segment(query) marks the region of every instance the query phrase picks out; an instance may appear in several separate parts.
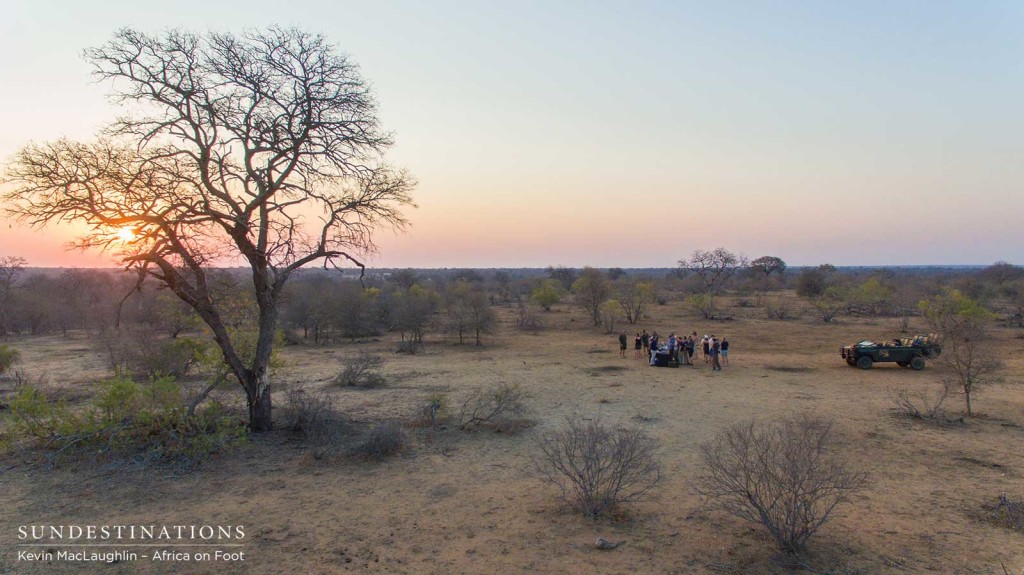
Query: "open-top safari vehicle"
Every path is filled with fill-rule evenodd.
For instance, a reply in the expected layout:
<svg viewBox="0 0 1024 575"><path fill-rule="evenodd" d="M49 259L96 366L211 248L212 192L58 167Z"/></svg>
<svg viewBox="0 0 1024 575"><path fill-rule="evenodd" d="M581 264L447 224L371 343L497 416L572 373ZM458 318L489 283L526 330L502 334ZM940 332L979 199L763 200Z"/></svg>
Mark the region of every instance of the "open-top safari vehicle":
<svg viewBox="0 0 1024 575"><path fill-rule="evenodd" d="M850 366L856 366L862 369L870 369L875 362L893 362L902 367L909 367L915 370L920 370L925 367L926 359L937 357L941 352L941 347L935 334L930 334L878 342L869 340L865 340L855 344L841 347L840 352L842 356Z"/></svg>

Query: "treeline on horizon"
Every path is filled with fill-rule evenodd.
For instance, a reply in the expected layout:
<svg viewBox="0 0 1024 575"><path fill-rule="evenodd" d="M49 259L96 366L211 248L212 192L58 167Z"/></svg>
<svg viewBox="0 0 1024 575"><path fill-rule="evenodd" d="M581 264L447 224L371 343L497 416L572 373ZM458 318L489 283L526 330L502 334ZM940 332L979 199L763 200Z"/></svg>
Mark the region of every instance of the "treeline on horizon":
<svg viewBox="0 0 1024 575"><path fill-rule="evenodd" d="M989 266L843 267L831 265L788 267L781 258L766 256L751 261L721 248L707 252L699 251L673 268L585 268L393 269L343 270L305 269L290 281L280 312L283 337L287 342L320 344L392 333L419 345L428 333L456 336L461 344L467 337L480 343L482 336L493 332L496 321L492 307L514 306L517 328L542 330L553 305L570 304L585 309L596 327L604 326L609 333L616 323L636 323L646 316L650 306L682 301L688 311L707 320L731 317L733 307L763 308L767 318L784 320L809 314L827 322L844 315L902 317L904 326L917 312L917 302L953 288L1001 313L1005 320L1024 325L1024 268L1001 261ZM33 268L22 258L4 257L0 259L0 336L49 334L131 332L173 339L184 333L203 331L202 324L191 309L166 289L158 289L155 283L138 285L138 275L117 269ZM231 313L232 326L243 330L253 322L253 296L247 269L209 269L209 279ZM787 291L799 296L798 305L780 296ZM732 296L727 305L719 296Z"/></svg>

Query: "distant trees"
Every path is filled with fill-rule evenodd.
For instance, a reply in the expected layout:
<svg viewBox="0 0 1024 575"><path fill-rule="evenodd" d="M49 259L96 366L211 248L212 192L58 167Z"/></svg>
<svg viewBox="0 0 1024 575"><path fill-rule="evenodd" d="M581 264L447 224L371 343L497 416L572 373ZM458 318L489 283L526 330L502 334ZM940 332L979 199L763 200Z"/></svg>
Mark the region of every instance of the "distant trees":
<svg viewBox="0 0 1024 575"><path fill-rule="evenodd" d="M406 341L407 337L411 345L417 346L422 345L425 332L432 321L438 307L440 299L436 291L414 284L409 290L395 293L392 302L393 309L391 313L394 328L399 332L402 340Z"/></svg>
<svg viewBox="0 0 1024 575"><path fill-rule="evenodd" d="M1015 280L1015 281L1003 284L1001 289L1001 293L1006 299L1011 311L1010 320L1018 327L1024 327L1024 280Z"/></svg>
<svg viewBox="0 0 1024 575"><path fill-rule="evenodd" d="M590 267L584 267L578 279L572 284L571 289L577 304L589 313L595 326L601 325L601 307L611 294L611 285L604 273L597 269Z"/></svg>
<svg viewBox="0 0 1024 575"><path fill-rule="evenodd" d="M0 337L8 335L11 329L10 318L13 305L13 297L18 278L22 275L27 262L24 258L12 256L0 257Z"/></svg>
<svg viewBox="0 0 1024 575"><path fill-rule="evenodd" d="M837 269L831 264L823 264L815 268L807 268L801 271L797 278L796 285L796 293L801 296L812 298L823 294L829 285Z"/></svg>
<svg viewBox="0 0 1024 575"><path fill-rule="evenodd" d="M482 286L472 284L461 280L450 286L447 292L446 310L447 314L446 326L448 332L457 336L460 344L464 343L465 335L473 334L477 346L482 345L481 335L491 333L496 323L496 316L489 303L487 295Z"/></svg>
<svg viewBox="0 0 1024 575"><path fill-rule="evenodd" d="M997 287L1013 281L1024 279L1024 267L1014 265L1004 261L999 261L979 271L978 278Z"/></svg>
<svg viewBox="0 0 1024 575"><path fill-rule="evenodd" d="M548 278L558 282L562 290L566 291L570 291L573 284L579 276L577 270L560 266L554 267L550 265L547 269Z"/></svg>

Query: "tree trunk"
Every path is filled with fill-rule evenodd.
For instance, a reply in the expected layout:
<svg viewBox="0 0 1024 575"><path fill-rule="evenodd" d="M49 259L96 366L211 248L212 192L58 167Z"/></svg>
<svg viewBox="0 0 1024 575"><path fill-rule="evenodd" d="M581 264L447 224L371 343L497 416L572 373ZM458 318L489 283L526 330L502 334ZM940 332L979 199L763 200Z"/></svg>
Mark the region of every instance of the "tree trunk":
<svg viewBox="0 0 1024 575"><path fill-rule="evenodd" d="M965 393L966 407L966 413L969 418L972 414L971 408L971 404L970 391L966 389Z"/></svg>
<svg viewBox="0 0 1024 575"><path fill-rule="evenodd" d="M265 371L261 378L255 378L246 385L249 419L249 428L251 432L258 433L272 430L271 407L271 398L269 380L269 376Z"/></svg>

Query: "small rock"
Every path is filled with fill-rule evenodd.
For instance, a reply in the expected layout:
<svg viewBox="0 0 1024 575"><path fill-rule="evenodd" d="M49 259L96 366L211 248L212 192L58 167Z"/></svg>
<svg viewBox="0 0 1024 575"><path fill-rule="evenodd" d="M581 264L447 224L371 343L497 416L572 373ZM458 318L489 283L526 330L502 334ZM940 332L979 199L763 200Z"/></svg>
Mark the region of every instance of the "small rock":
<svg viewBox="0 0 1024 575"><path fill-rule="evenodd" d="M611 550L615 549L625 543L625 541L611 542L603 538L599 537L596 541L595 545L597 549L602 550Z"/></svg>

